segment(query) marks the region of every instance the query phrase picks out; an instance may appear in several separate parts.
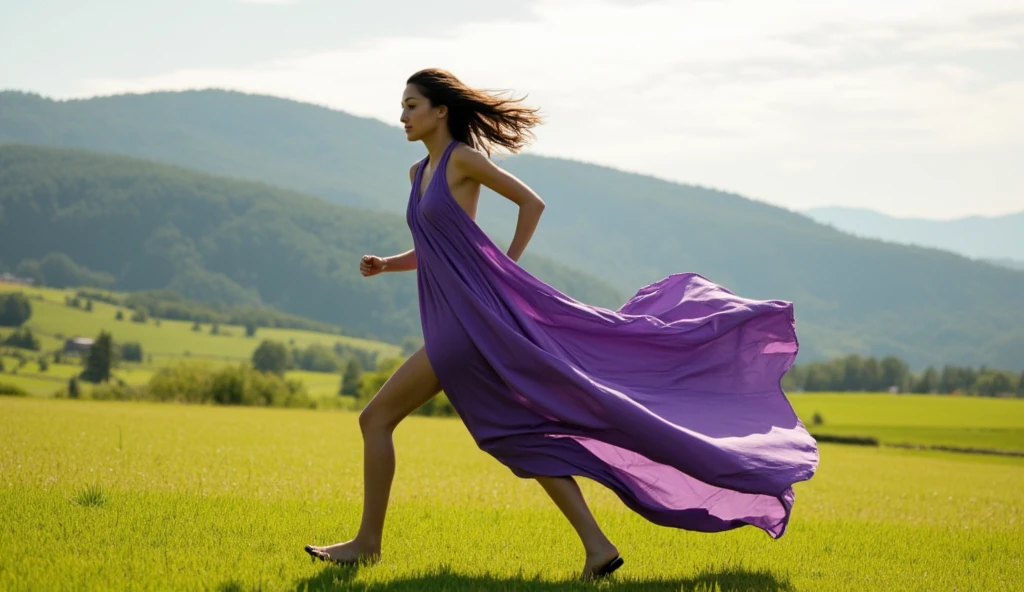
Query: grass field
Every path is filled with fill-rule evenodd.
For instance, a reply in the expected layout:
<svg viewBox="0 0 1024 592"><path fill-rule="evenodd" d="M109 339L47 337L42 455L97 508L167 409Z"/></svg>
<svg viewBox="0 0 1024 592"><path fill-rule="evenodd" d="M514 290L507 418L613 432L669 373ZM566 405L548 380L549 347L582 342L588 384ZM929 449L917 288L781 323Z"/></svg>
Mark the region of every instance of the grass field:
<svg viewBox="0 0 1024 592"><path fill-rule="evenodd" d="M823 393L819 394L790 394L789 398L798 414L812 432L821 434L874 436L882 443L898 444L903 443L987 448L1024 451L1024 400L932 395L900 395L845 393ZM825 422L819 426L813 426L811 420L816 412L823 416Z"/></svg>
<svg viewBox="0 0 1024 592"><path fill-rule="evenodd" d="M0 397L0 589L421 590L551 590L600 588L634 590L1012 590L1024 577L1024 459L821 444L821 465L815 478L799 485L790 531L778 541L751 527L711 535L654 526L626 509L611 492L587 480L579 480L598 518L627 561L611 581L589 586L573 582L584 560L578 539L536 482L518 479L476 447L458 419L409 417L396 431L398 467L385 535L383 562L373 567L342 568L310 563L301 546L341 541L355 533L361 506L361 442L355 413ZM999 413L977 406L961 409L960 426L998 427L1009 406ZM925 398L911 398L907 412L926 428L946 417ZM827 394L819 399L793 397L798 407L832 401ZM852 423L874 415L853 407L847 410ZM839 406L820 413L839 422Z"/></svg>
<svg viewBox="0 0 1024 592"><path fill-rule="evenodd" d="M31 361L14 373L9 372L0 373L0 383L10 384L19 387L34 396L50 397L57 391L66 389L68 378L80 374L82 367L77 364L50 364L46 372L41 372L36 361ZM311 397L316 398L338 396L341 380L340 374L295 370L286 372L285 377L302 381ZM112 372L113 376L132 386L138 386L146 384L157 370L157 366L124 363ZM17 364L17 359L9 357L2 357L6 368L14 368ZM202 360L212 366L231 363L212 360ZM81 382L79 389L91 389L90 384Z"/></svg>
<svg viewBox="0 0 1024 592"><path fill-rule="evenodd" d="M62 346L65 338L76 336L94 337L104 330L110 331L115 340L122 342L136 341L141 343L146 355L152 355L155 364L186 356L229 361L245 361L251 358L252 353L263 339L271 339L302 347L315 343L331 346L336 342L378 352L382 357L398 355L401 348L392 344L338 335L299 330L260 328L254 337L246 338L244 326L220 325L220 335L210 335L208 324L199 332L192 331L193 322L161 320L158 327L154 318L144 323L129 322L130 311L125 310L126 319L122 321L114 320L118 307L94 301L94 310L90 312L66 306L65 296L74 294L75 290L63 290L47 288L30 288L0 283L0 293L21 291L31 298L40 297L44 300L32 300L33 313L26 325L40 338L43 351L56 350Z"/></svg>
<svg viewBox="0 0 1024 592"><path fill-rule="evenodd" d="M211 335L207 324L200 333L192 330L193 323L184 321L150 320L144 324L115 320L117 307L96 301L92 313L65 305L65 296L74 295L75 290L63 290L47 288L30 288L0 283L0 292L23 291L32 299L33 315L25 325L39 338L43 352L51 352L61 349L66 338L77 336L95 337L102 330L109 331L117 342L137 341L141 344L148 361L142 364L124 363L113 371L114 376L133 386L145 384L159 367L185 359L199 359L211 365L243 363L250 360L253 352L263 339L277 340L300 348L316 343L330 347L338 343L377 352L380 358L401 355L401 348L393 344L310 331L260 328L252 339L245 337L244 327L221 324L219 335ZM0 373L0 382L14 385L36 396L49 396L66 386L67 379L82 372L76 360L66 364L52 364L42 373L34 359L14 374L10 371L18 365L14 358L5 356L3 360L6 372ZM340 374L292 371L285 377L302 380L312 397L336 396L340 385ZM6 335L14 329L2 328L0 334ZM38 354L32 352L28 355L33 358ZM130 318L130 311L125 311L126 317Z"/></svg>

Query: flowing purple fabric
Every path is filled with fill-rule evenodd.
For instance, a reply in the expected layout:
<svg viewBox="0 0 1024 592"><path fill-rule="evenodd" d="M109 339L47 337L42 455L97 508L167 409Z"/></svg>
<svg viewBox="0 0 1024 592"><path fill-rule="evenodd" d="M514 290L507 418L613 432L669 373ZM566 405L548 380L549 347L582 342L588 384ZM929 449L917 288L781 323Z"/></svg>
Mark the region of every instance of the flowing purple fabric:
<svg viewBox="0 0 1024 592"><path fill-rule="evenodd" d="M675 274L643 288L616 311L580 303L529 274L492 242L452 196L444 173L455 142L448 146L423 196L417 197L427 159L419 163L406 212L418 262L418 294L426 352L444 390L479 447L522 477L584 475L612 489L628 507L655 524L711 533L753 524L776 539L785 532L794 500L793 483L812 478L819 460L816 443L796 416L779 383L798 351L791 302L746 300L694 273Z"/></svg>

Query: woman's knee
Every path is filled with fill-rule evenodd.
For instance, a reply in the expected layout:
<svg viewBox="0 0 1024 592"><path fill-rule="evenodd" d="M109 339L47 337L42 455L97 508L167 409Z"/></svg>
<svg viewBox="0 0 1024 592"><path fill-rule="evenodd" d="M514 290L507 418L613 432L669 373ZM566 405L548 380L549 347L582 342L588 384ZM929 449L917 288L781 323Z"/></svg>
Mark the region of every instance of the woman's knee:
<svg viewBox="0 0 1024 592"><path fill-rule="evenodd" d="M359 415L359 423L361 431L364 435L368 433L384 431L393 431L396 423L392 419L388 419L383 411L378 409L371 404L366 406Z"/></svg>

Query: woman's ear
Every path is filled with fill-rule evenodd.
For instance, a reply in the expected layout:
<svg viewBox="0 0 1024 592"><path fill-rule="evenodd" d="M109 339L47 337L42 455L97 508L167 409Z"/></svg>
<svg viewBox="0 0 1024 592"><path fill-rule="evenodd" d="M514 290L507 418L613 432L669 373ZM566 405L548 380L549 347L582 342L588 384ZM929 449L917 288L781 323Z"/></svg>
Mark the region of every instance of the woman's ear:
<svg viewBox="0 0 1024 592"><path fill-rule="evenodd" d="M447 113L447 106L443 105L438 107L439 110L438 117L442 118L446 117Z"/></svg>

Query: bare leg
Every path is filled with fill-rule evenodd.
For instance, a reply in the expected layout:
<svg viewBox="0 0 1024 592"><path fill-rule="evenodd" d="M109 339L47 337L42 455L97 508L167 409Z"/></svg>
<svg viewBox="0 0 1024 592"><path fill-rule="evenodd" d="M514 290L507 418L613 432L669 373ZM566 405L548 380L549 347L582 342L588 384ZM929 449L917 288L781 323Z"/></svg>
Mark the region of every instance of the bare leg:
<svg viewBox="0 0 1024 592"><path fill-rule="evenodd" d="M572 477L536 477L538 481L567 518L578 534L585 548L586 559L582 575L584 579L591 579L593 570L603 565L618 555L617 549L601 530L586 503L578 485Z"/></svg>
<svg viewBox="0 0 1024 592"><path fill-rule="evenodd" d="M439 392L441 387L423 348L420 348L397 370L362 411L359 420L364 442L364 500L362 520L355 539L333 545L316 548L327 553L332 560L344 562L379 559L381 552L382 536L391 487L395 470L395 454L392 435L399 422Z"/></svg>

